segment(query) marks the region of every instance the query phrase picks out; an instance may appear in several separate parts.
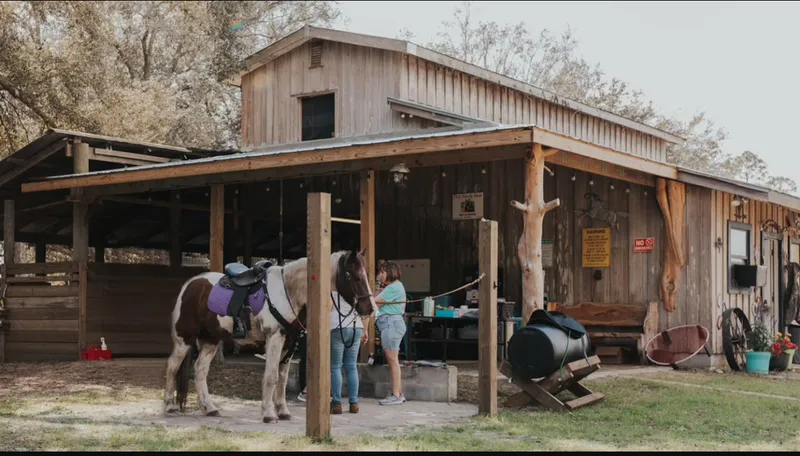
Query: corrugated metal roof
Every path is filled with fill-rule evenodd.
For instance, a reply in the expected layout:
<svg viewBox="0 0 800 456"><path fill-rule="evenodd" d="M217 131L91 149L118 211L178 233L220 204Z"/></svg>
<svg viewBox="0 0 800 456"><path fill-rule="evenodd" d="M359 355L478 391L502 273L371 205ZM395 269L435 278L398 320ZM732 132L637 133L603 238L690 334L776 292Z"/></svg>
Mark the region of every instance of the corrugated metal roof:
<svg viewBox="0 0 800 456"><path fill-rule="evenodd" d="M278 145L256 147L236 153L226 155L207 157L189 160L131 167L76 174L71 174L48 177L42 180L52 180L79 176L83 177L114 174L128 172L134 170L143 170L180 167L181 166L220 162L245 158L250 158L274 155L325 150L362 145L371 145L384 143L388 144L394 142L439 137L459 136L496 131L530 128L534 125L499 125L495 126L464 129L454 127L420 130L414 133L401 132L345 138L337 138Z"/></svg>

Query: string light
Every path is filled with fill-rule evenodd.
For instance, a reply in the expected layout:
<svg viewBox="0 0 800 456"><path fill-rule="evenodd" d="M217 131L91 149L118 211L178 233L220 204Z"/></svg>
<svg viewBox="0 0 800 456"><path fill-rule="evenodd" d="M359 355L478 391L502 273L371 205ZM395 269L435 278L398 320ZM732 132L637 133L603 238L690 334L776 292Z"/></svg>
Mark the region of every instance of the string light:
<svg viewBox="0 0 800 456"><path fill-rule="evenodd" d="M482 174L486 174L487 172L485 168L486 167L482 167L481 172Z"/></svg>
<svg viewBox="0 0 800 456"><path fill-rule="evenodd" d="M576 177L574 173L571 178L571 181L574 181L572 182L576 181Z"/></svg>

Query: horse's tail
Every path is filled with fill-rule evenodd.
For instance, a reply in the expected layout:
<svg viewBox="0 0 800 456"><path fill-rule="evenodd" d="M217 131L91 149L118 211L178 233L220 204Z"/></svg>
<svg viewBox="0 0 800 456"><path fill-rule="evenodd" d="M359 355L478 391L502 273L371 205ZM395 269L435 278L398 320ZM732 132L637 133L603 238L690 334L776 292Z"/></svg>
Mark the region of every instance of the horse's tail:
<svg viewBox="0 0 800 456"><path fill-rule="evenodd" d="M197 348L196 344L191 344L191 348L184 358L179 368L176 383L177 397L177 401L181 411L184 412L188 397L189 387L189 382L191 374L191 369L192 361L195 357L197 353Z"/></svg>

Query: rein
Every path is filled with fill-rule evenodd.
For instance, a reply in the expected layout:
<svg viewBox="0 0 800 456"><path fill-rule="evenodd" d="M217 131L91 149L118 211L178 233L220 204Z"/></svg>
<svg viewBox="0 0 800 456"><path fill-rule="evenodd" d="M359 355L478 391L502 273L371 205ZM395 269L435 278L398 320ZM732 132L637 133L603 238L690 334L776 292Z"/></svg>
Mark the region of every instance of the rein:
<svg viewBox="0 0 800 456"><path fill-rule="evenodd" d="M339 319L339 323L338 327L341 339L344 346L348 349L352 347L355 341L355 331L354 331L349 344L345 342L343 331L343 321L350 317L353 313L355 311L355 307L351 305L350 312L346 315L342 315L341 310L340 304L341 296L339 295L337 296L338 300L334 300L332 291L331 293L331 298L334 306L337 312ZM356 321L354 318L353 323L353 329L356 330Z"/></svg>

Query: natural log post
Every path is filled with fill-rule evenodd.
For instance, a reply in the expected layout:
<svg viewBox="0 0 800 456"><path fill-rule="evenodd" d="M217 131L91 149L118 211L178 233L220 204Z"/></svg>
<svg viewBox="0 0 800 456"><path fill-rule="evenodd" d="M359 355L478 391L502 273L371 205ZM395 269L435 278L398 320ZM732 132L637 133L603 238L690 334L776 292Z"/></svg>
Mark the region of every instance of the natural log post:
<svg viewBox="0 0 800 456"><path fill-rule="evenodd" d="M330 342L331 338L330 305L331 270L331 216L330 193L309 193L307 197L307 300L308 331L307 336L307 381L306 436L314 438L329 437L331 429L330 408L331 383L330 368Z"/></svg>
<svg viewBox="0 0 800 456"><path fill-rule="evenodd" d="M544 273L542 265L542 250L543 218L546 213L558 207L561 203L558 198L546 203L544 201L544 182L545 158L558 152L558 150L550 149L545 151L540 144L534 144L525 159L525 204L512 200L511 205L521 211L523 216L523 229L518 245L518 254L522 271L522 296L523 304L522 311L523 325L527 323L535 309L544 303Z"/></svg>
<svg viewBox="0 0 800 456"><path fill-rule="evenodd" d="M664 218L667 238L666 253L664 261L661 280L658 292L660 298L664 304L664 309L668 312L673 312L676 308L676 301L681 271L685 264L684 247L684 212L686 200L686 184L671 180L667 183L666 179L658 178L657 183L657 199Z"/></svg>
<svg viewBox="0 0 800 456"><path fill-rule="evenodd" d="M73 201L73 261L88 261L89 253L89 205L83 201L83 190L74 188L70 191ZM77 142L73 146L73 173L78 174L89 172L89 162L90 148L88 144Z"/></svg>
<svg viewBox="0 0 800 456"><path fill-rule="evenodd" d="M497 327L498 323L497 308L498 244L498 222L488 220L481 220L479 235L479 255L480 273L486 275L479 286L480 297L479 316L479 370L478 389L479 413L483 415L493 417L497 415Z"/></svg>
<svg viewBox="0 0 800 456"><path fill-rule="evenodd" d="M361 173L360 182L360 244L362 249L366 249L365 257L369 282L371 287L374 286L376 278L375 245L375 174L374 170L369 170ZM370 354L374 354L375 346L375 325L376 315L363 319L364 326L368 335L368 341L366 345L360 352L360 361L363 363L367 362Z"/></svg>

